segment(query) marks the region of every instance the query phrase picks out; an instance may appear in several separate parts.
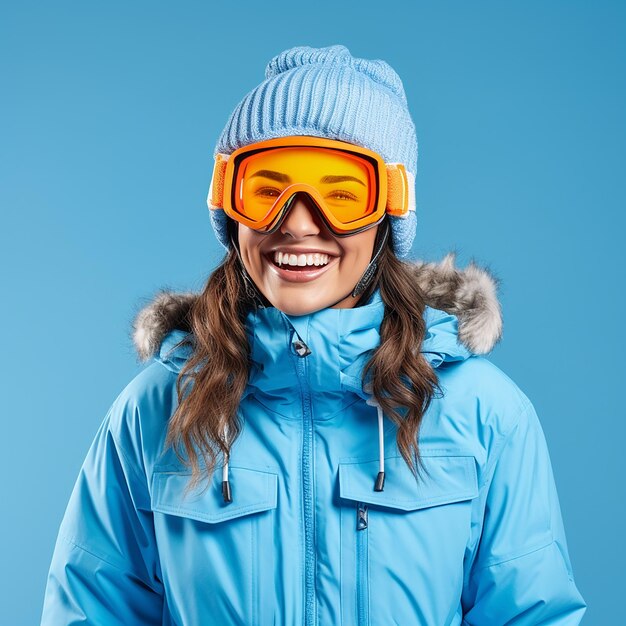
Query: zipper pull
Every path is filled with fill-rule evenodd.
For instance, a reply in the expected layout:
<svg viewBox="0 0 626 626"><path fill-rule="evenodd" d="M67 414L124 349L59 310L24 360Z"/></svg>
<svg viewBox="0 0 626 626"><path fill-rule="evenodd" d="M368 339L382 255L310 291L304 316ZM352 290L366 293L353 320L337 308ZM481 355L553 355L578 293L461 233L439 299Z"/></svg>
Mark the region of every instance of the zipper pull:
<svg viewBox="0 0 626 626"><path fill-rule="evenodd" d="M368 509L366 504L359 502L357 506L357 530L363 530L367 529L368 525Z"/></svg>

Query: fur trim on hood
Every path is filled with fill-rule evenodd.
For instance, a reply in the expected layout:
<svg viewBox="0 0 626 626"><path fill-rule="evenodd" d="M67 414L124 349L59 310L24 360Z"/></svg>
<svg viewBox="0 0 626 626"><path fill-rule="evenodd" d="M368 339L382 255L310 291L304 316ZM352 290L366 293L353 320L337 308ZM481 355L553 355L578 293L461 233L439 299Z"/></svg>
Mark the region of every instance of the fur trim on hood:
<svg viewBox="0 0 626 626"><path fill-rule="evenodd" d="M413 262L417 282L424 295L426 304L432 308L442 310L457 317L459 341L475 354L487 354L501 340L503 328L501 308L497 293L501 280L490 270L471 261L466 268L455 267L456 251L448 253L439 263L419 261ZM158 352L163 339L172 329L185 327L183 322L192 304L200 294L196 292L177 292L162 288L135 316L132 323L132 340L140 361L146 361Z"/></svg>

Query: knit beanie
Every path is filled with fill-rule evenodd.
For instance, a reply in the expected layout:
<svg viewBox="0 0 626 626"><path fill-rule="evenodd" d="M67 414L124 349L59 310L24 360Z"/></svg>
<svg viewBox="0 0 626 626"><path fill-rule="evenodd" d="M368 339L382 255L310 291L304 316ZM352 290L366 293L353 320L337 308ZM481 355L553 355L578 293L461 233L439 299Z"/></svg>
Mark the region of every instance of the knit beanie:
<svg viewBox="0 0 626 626"><path fill-rule="evenodd" d="M388 163L403 163L408 176L410 197L414 207L415 179L418 149L414 122L411 117L401 78L386 61L353 57L344 45L333 45L321 48L302 46L287 49L270 60L265 69L265 80L247 94L231 114L218 140L214 153L230 154L244 145L273 138L295 135L311 135L350 142L376 152ZM408 255L416 233L416 211L411 209L403 216L386 215L390 222L394 253L399 259ZM231 246L227 230L227 216L223 210L210 210L211 222L219 242L227 249Z"/></svg>

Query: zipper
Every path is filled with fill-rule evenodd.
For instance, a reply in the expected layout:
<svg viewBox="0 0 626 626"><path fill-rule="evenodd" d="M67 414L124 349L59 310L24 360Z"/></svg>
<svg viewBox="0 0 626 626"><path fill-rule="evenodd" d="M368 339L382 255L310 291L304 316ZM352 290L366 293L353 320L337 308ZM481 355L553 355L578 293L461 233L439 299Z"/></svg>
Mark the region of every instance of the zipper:
<svg viewBox="0 0 626 626"><path fill-rule="evenodd" d="M306 359L301 357L307 356L311 351L306 351L303 355L298 355L296 368L299 380L302 397L303 417L303 436L302 469L304 521L304 559L305 565L304 569L305 579L304 626L314 626L316 622L315 587L315 567L316 569L314 542L314 503L313 484L312 480L314 459L313 454L313 423L311 403L311 396L307 381L306 370ZM294 342L294 351L298 349Z"/></svg>
<svg viewBox="0 0 626 626"><path fill-rule="evenodd" d="M368 555L368 509L367 504L358 501L357 506L357 513L356 562L357 570L356 574L357 596L357 612L358 626L367 626L369 623L369 606L368 602L369 596Z"/></svg>

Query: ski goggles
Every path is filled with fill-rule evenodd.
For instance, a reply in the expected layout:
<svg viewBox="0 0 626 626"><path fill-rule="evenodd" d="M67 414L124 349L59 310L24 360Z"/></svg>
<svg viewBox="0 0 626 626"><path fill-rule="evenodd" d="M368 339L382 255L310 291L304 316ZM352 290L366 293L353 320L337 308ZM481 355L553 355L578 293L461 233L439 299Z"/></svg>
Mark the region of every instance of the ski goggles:
<svg viewBox="0 0 626 626"><path fill-rule="evenodd" d="M337 236L348 236L367 229L380 222L387 214L400 217L415 209L414 178L401 163L387 163L375 152L347 142L310 136L291 136L266 140L246 145L229 155L217 153L207 203L211 210L222 210L235 221L267 235L279 227L299 193L307 194L317 207L328 228Z"/></svg>

